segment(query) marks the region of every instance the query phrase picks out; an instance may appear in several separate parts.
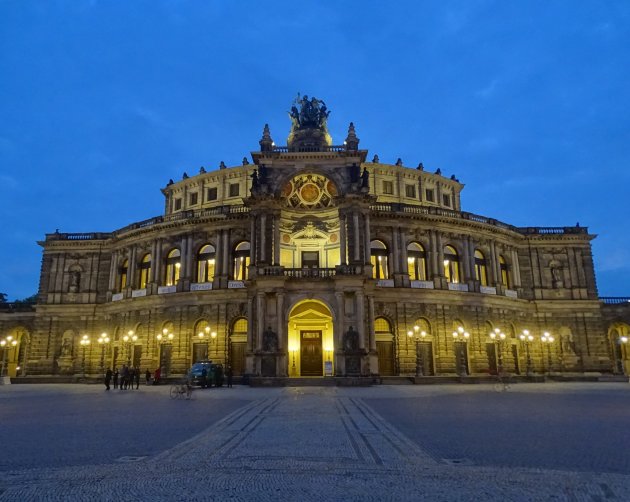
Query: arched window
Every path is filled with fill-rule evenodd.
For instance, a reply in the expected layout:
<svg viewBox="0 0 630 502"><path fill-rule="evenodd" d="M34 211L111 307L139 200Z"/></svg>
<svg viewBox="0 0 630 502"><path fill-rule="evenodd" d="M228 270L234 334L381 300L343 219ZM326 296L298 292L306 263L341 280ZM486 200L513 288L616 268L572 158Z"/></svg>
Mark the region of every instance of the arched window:
<svg viewBox="0 0 630 502"><path fill-rule="evenodd" d="M128 261L126 258L119 269L119 291L121 291L127 287L128 277Z"/></svg>
<svg viewBox="0 0 630 502"><path fill-rule="evenodd" d="M201 283L206 282L212 282L214 277L215 269L215 256L216 254L214 246L207 244L202 246L197 255L197 282Z"/></svg>
<svg viewBox="0 0 630 502"><path fill-rule="evenodd" d="M142 289L146 288L149 280L151 269L151 254L145 254L142 259L139 266L139 288Z"/></svg>
<svg viewBox="0 0 630 502"><path fill-rule="evenodd" d="M248 267L250 263L250 246L249 242L243 241L236 245L233 255L233 280L247 280L248 276Z"/></svg>
<svg viewBox="0 0 630 502"><path fill-rule="evenodd" d="M422 245L413 241L407 246L408 262L408 271L410 279L411 280L427 281L426 258L426 254Z"/></svg>
<svg viewBox="0 0 630 502"><path fill-rule="evenodd" d="M508 266L504 257L503 256L499 256L500 279L503 286L509 289L510 287L508 271Z"/></svg>
<svg viewBox="0 0 630 502"><path fill-rule="evenodd" d="M488 286L488 278L486 262L485 256L483 254L480 250L475 250L474 256L475 268L475 277L477 281L479 281L482 286Z"/></svg>
<svg viewBox="0 0 630 502"><path fill-rule="evenodd" d="M166 281L165 279L166 286L171 286L176 285L179 280L180 276L181 260L181 252L177 249L173 249L168 253L166 261Z"/></svg>
<svg viewBox="0 0 630 502"><path fill-rule="evenodd" d="M457 283L461 281L460 277L459 258L456 250L451 246L446 246L444 249L444 274L448 282Z"/></svg>
<svg viewBox="0 0 630 502"><path fill-rule="evenodd" d="M377 317L374 321L374 330L377 335L389 335L393 336L390 322L386 318L382 317Z"/></svg>
<svg viewBox="0 0 630 502"><path fill-rule="evenodd" d="M378 279L388 279L388 251L386 245L381 241L375 240L371 242L371 263L373 267L373 278Z"/></svg>

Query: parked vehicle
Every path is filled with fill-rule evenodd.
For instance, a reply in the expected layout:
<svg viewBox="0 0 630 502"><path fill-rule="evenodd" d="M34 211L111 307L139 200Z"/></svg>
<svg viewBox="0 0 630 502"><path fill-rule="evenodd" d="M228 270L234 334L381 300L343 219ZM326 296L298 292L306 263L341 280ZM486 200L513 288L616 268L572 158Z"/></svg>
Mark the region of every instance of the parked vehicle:
<svg viewBox="0 0 630 502"><path fill-rule="evenodd" d="M200 361L193 364L188 373L188 377L191 385L197 385L203 388L214 386L219 387L223 386L224 377L223 366L219 363L214 363L209 360L205 361Z"/></svg>

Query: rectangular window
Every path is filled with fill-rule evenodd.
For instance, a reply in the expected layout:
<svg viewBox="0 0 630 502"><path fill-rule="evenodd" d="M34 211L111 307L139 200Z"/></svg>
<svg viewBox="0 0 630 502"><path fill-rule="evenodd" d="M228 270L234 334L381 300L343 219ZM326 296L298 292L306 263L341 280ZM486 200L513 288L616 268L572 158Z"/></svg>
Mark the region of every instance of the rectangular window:
<svg viewBox="0 0 630 502"><path fill-rule="evenodd" d="M393 195L393 182L391 181L383 181L383 193L386 194Z"/></svg>
<svg viewBox="0 0 630 502"><path fill-rule="evenodd" d="M451 206L450 195L446 194L443 194L443 205L449 207Z"/></svg>
<svg viewBox="0 0 630 502"><path fill-rule="evenodd" d="M235 183L236 184L230 184L229 187L229 196L232 197L239 196L239 184Z"/></svg>
<svg viewBox="0 0 630 502"><path fill-rule="evenodd" d="M426 193L425 191L426 197L426 201L430 202L434 202L435 198L434 197L434 190L432 189L426 189Z"/></svg>
<svg viewBox="0 0 630 502"><path fill-rule="evenodd" d="M405 186L406 197L411 198L416 198L416 187L415 185L407 184Z"/></svg>
<svg viewBox="0 0 630 502"><path fill-rule="evenodd" d="M181 210L182 206L182 200L181 198L178 198L174 199L174 210L176 211Z"/></svg>
<svg viewBox="0 0 630 502"><path fill-rule="evenodd" d="M198 201L198 193L191 193L190 196L190 205L192 206L197 205Z"/></svg>
<svg viewBox="0 0 630 502"><path fill-rule="evenodd" d="M212 187L207 189L207 201L212 201L217 200L218 194L217 187Z"/></svg>

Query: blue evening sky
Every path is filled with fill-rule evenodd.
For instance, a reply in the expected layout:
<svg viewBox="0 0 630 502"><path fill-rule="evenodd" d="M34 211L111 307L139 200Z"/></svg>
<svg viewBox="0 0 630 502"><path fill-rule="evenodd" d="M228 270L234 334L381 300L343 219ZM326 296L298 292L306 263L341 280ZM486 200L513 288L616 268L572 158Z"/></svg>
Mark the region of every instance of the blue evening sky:
<svg viewBox="0 0 630 502"><path fill-rule="evenodd" d="M331 112L329 123L335 144L343 142L349 121L354 121L362 148L393 164L399 156L410 167L422 161L427 170L456 175L466 186L462 195L463 209L520 226L572 226L578 222L598 236L593 245L600 296L630 295L630 237L627 206L630 177L630 4L627 0L419 1L351 1L51 0L0 0L0 180L1 194L0 290L12 300L37 292L42 251L35 242L58 228L62 232L110 231L164 212L160 189L171 178L217 168L221 160L231 167L256 148L266 121L277 144L285 144L290 124L286 112L298 91L325 100Z"/></svg>

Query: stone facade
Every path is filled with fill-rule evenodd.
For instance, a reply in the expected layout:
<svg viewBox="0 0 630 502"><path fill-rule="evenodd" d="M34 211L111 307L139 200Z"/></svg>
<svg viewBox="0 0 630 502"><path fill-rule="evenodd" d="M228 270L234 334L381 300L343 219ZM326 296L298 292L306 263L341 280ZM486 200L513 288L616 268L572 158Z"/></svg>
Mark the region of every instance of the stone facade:
<svg viewBox="0 0 630 502"><path fill-rule="evenodd" d="M95 375L126 363L172 375L182 375L196 359L210 359L231 365L235 373L284 377L404 375L423 376L492 374L502 370L519 374L618 373L627 371L627 350L620 340L628 334L630 303L616 300L607 303L598 298L590 241L595 237L585 227L521 228L461 210L459 180L415 168L381 163L376 155L369 163L351 123L344 146L330 145L328 133L315 123L301 129L296 121L287 147L276 147L267 126L252 162L200 173L164 187L165 214L107 233L45 235L37 308L26 312L0 311L0 335L15 333L21 345L6 354L12 375ZM549 343L540 341L547 331Z"/></svg>

